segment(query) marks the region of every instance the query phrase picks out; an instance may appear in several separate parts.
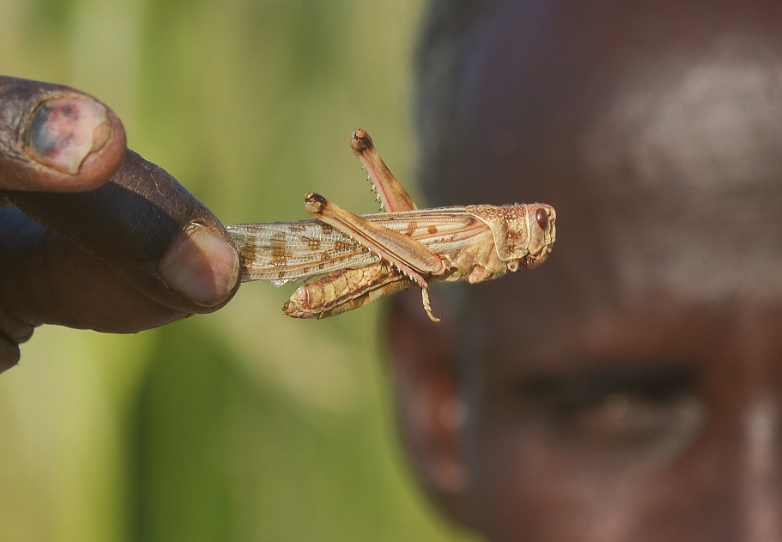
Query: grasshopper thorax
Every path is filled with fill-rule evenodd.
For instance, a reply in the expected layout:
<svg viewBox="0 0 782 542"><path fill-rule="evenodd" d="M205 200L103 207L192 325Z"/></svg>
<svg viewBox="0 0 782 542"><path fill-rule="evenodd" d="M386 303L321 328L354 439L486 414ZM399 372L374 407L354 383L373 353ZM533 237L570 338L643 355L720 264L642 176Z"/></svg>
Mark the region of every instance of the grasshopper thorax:
<svg viewBox="0 0 782 542"><path fill-rule="evenodd" d="M551 249L556 237L556 214L554 208L545 204L535 203L499 207L487 205L467 206L465 210L485 223L491 230L494 238L495 248L500 259L507 264L510 271L515 271L519 264L526 267L534 267L544 261Z"/></svg>

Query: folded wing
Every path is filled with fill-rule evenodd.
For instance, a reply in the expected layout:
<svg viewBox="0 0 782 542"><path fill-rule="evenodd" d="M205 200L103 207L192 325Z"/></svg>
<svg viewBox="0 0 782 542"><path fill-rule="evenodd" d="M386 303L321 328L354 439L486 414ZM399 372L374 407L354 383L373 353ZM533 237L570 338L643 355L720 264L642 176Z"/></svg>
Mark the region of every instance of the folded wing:
<svg viewBox="0 0 782 542"><path fill-rule="evenodd" d="M292 222L233 224L226 227L240 253L242 264L242 281L262 280L272 282L278 286L290 282L301 281L342 269L363 267L380 261L379 257L371 253L361 244L330 226L317 220ZM362 216L366 219L415 239L437 254L443 256L459 250L470 237L487 234L487 228L482 222L466 212L463 207L432 208L392 213L378 213Z"/></svg>

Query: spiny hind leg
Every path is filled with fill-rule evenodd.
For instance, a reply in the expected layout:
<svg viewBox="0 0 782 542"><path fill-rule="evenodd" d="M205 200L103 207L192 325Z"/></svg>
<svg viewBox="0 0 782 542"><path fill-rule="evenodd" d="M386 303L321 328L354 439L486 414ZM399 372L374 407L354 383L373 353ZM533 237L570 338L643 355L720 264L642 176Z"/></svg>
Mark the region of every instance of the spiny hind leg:
<svg viewBox="0 0 782 542"><path fill-rule="evenodd" d="M359 128L353 133L350 143L351 148L366 172L383 210L390 212L397 212L417 209L416 205L408 193L390 171L380 156L371 138L364 130Z"/></svg>
<svg viewBox="0 0 782 542"><path fill-rule="evenodd" d="M341 208L321 195L311 192L305 198L305 208L310 215L333 227L383 259L423 288L427 285L424 275L441 275L447 270L441 258L427 249L424 245L405 235L370 221Z"/></svg>

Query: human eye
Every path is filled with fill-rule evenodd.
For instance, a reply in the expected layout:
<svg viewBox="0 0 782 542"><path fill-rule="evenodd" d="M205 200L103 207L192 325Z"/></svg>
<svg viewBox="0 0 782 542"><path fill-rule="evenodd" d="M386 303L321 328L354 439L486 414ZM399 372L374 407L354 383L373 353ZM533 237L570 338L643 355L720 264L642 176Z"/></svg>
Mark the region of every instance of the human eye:
<svg viewBox="0 0 782 542"><path fill-rule="evenodd" d="M703 411L693 375L686 370L657 364L630 367L617 363L606 367L577 374L551 376L534 379L526 383L523 394L537 403L537 410L544 418L551 437L570 445L607 448L624 448L636 446L647 446L687 437L695 433L701 422Z"/></svg>

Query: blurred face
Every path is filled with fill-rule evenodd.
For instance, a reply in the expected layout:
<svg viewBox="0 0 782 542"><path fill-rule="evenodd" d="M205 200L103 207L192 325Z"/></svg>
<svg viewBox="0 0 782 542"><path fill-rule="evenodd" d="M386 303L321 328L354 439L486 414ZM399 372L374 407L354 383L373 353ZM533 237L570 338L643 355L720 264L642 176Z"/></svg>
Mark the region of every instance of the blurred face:
<svg viewBox="0 0 782 542"><path fill-rule="evenodd" d="M504 203L542 201L556 207L559 238L548 261L537 269L469 289L451 340L433 341L436 325L422 333L398 324L395 333L418 346L396 348L424 368L435 357L452 360L451 368L397 372L402 389L428 389L432 422L413 427L409 420L428 415L426 408L407 414L406 428L423 478L451 512L496 540L575 541L782 541L782 100L782 48L774 33L782 20L753 16L753 30L728 10L704 22L697 12L670 30L648 10L640 17L629 8L613 9L538 7L533 12L516 3L484 19L472 39L457 92L460 96L451 144L454 160L441 175L451 183L447 203ZM436 312L438 296L449 296L446 287L432 295Z"/></svg>

